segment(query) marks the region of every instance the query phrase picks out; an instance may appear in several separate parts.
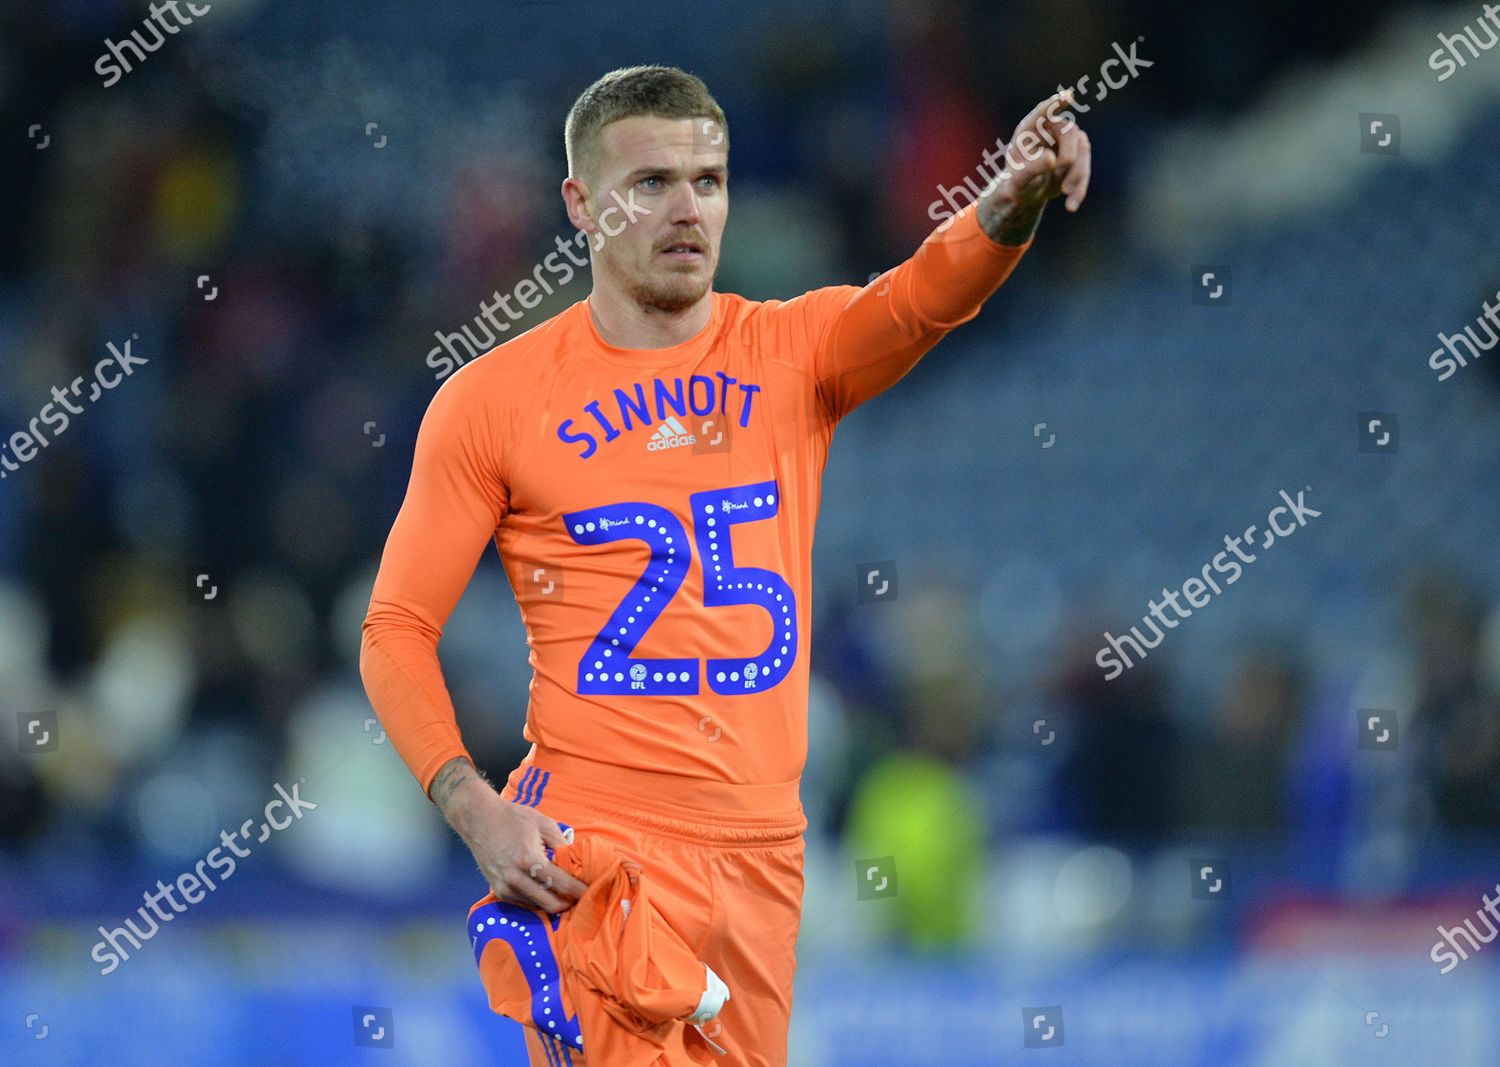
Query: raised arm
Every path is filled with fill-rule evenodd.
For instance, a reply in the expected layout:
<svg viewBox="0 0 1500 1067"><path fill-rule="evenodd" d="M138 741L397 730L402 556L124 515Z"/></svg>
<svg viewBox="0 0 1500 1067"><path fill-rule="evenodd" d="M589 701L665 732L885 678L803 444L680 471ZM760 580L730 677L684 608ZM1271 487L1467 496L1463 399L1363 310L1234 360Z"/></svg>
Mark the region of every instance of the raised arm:
<svg viewBox="0 0 1500 1067"><path fill-rule="evenodd" d="M1002 285L1029 246L1047 200L1065 193L1068 211L1076 210L1086 195L1091 161L1088 140L1066 109L1071 99L1066 91L1043 102L1018 126L1005 156L1005 168L980 198L937 228L912 257L860 289L839 286L806 295L808 312L823 325L813 341L813 359L819 394L835 422L903 377L946 332L976 316L984 301Z"/></svg>

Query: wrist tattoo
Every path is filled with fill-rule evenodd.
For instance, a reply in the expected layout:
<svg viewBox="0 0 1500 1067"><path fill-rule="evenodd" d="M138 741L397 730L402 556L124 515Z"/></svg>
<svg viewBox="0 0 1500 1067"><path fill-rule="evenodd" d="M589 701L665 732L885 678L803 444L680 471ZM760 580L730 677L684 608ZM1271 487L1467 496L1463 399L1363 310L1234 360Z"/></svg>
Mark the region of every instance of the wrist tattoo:
<svg viewBox="0 0 1500 1067"><path fill-rule="evenodd" d="M429 793L431 800L442 811L445 807L447 802L454 792L463 782L475 777L481 777L469 761L461 757L455 757L443 766L434 778Z"/></svg>
<svg viewBox="0 0 1500 1067"><path fill-rule="evenodd" d="M1018 246L1025 244L1036 233L1044 205L1040 203L1021 205L1012 204L1002 206L990 200L979 203L978 217L981 227L991 240L1003 245Z"/></svg>

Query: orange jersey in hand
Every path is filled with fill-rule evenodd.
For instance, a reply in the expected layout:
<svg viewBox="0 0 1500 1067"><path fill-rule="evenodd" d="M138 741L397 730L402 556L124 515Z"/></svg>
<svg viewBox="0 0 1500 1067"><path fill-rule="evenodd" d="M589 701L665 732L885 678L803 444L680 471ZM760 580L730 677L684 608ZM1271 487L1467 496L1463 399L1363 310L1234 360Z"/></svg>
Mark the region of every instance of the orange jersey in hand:
<svg viewBox="0 0 1500 1067"><path fill-rule="evenodd" d="M361 670L370 699L394 745L425 789L445 761L466 755L436 655L439 637L487 542L493 538L522 613L533 672L524 736L547 749L622 767L729 783L788 783L800 778L806 754L812 544L823 472L834 427L845 415L901 378L948 330L972 318L1026 250L997 245L979 229L972 205L925 241L914 256L865 287L832 286L786 301L759 302L715 292L710 323L696 337L669 348L627 351L600 339L586 300L462 367L435 394L418 435L410 484L384 553L364 629Z"/></svg>

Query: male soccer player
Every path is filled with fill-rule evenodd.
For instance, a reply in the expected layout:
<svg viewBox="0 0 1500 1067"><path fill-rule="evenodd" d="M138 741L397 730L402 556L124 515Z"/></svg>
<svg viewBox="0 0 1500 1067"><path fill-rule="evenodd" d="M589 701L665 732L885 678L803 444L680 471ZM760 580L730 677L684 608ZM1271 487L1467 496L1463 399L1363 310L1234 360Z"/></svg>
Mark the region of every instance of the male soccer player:
<svg viewBox="0 0 1500 1067"><path fill-rule="evenodd" d="M1075 211L1089 187L1090 145L1068 111L1065 91L1041 104L1017 128L1004 172L903 262L866 286L829 286L786 301L755 302L711 289L728 211L728 123L703 82L681 70L656 65L609 72L578 97L564 126L569 174L561 189L573 225L589 236L593 281L590 297L462 367L434 395L418 436L409 487L384 552L365 626L360 671L393 746L475 857L498 907L545 909L556 931L588 887L551 861L572 834L590 835L642 864L666 922L729 991L711 1034L731 1067L785 1067L803 881L799 780L806 754L812 540L831 435L841 418L900 379L947 331L973 318L1028 248L1045 203L1060 194ZM478 773L463 745L436 654L441 632L488 541L494 541L523 615L533 672L524 736L533 747L499 792ZM584 1064L587 1049L539 976L528 1041L533 1065ZM676 1024L653 1067L704 1062L691 1026Z"/></svg>

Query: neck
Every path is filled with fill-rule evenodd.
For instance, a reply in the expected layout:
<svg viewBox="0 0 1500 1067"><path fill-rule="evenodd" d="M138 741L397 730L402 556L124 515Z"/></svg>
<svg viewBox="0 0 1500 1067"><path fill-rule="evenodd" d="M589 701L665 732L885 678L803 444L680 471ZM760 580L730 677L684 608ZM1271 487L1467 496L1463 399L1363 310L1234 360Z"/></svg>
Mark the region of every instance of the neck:
<svg viewBox="0 0 1500 1067"><path fill-rule="evenodd" d="M692 305L679 311L670 312L643 306L625 293L612 287L596 284L587 302L592 321L601 338L610 345L630 349L654 349L671 347L691 339L705 329L711 319L713 293L711 289Z"/></svg>

